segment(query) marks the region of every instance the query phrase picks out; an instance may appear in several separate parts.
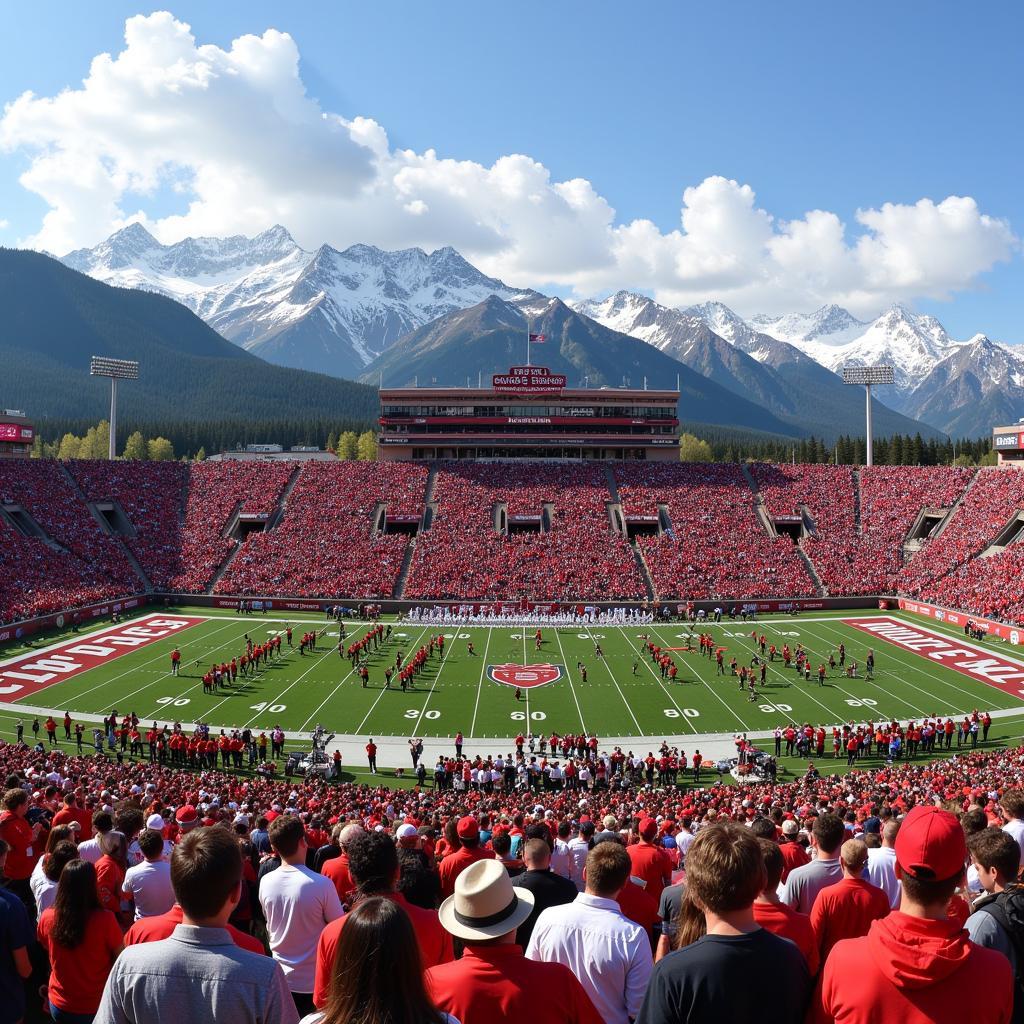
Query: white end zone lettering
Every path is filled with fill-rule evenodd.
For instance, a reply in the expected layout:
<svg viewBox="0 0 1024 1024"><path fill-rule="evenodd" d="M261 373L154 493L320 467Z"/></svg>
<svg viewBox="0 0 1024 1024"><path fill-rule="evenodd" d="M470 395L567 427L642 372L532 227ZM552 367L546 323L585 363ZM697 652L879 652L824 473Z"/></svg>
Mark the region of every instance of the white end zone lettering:
<svg viewBox="0 0 1024 1024"><path fill-rule="evenodd" d="M44 650L21 655L0 664L0 696L19 700L55 683L73 677L119 657L129 651L167 638L206 621L204 617L153 614L128 625L110 627L90 635L87 639L66 641Z"/></svg>

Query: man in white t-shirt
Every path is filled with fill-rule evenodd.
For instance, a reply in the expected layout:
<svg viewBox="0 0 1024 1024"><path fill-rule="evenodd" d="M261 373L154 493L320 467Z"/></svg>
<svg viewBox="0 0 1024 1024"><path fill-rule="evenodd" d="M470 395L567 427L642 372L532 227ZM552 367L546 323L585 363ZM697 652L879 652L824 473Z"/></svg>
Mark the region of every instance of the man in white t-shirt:
<svg viewBox="0 0 1024 1024"><path fill-rule="evenodd" d="M901 899L901 887L895 872L895 843L899 828L899 822L891 819L883 826L881 834L882 847L868 849L868 860L865 878L872 884L883 890L889 898L891 909L897 909Z"/></svg>
<svg viewBox="0 0 1024 1024"><path fill-rule="evenodd" d="M1008 789L1003 794L999 804L999 809L1005 822L1002 828L1016 840L1021 850L1021 866L1024 867L1024 790L1018 789Z"/></svg>
<svg viewBox="0 0 1024 1024"><path fill-rule="evenodd" d="M273 957L281 965L300 1015L312 1013L317 944L325 925L342 916L343 910L334 883L328 878L305 867L307 844L303 823L296 817L286 814L275 818L268 829L271 846L281 859L281 866L265 875L259 884L259 901L266 918L269 943Z"/></svg>
<svg viewBox="0 0 1024 1024"><path fill-rule="evenodd" d="M158 831L146 828L139 834L138 845L144 859L141 863L129 868L125 875L122 891L125 898L134 902L134 920L165 914L174 906L175 899L170 872L170 864L164 857L164 840Z"/></svg>

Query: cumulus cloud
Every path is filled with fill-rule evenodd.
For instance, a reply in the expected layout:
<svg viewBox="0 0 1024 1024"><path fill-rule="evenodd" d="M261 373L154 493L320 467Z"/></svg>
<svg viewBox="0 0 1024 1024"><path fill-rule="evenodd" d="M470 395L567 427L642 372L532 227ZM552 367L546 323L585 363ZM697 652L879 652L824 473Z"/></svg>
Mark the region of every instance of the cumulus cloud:
<svg viewBox="0 0 1024 1024"><path fill-rule="evenodd" d="M391 147L385 128L372 119L324 110L306 91L299 73L299 52L291 36L273 29L235 39L228 49L198 43L187 25L165 12L127 19L122 51L95 57L81 86L47 98L26 93L6 105L0 123L0 148L27 156L21 185L44 199L49 210L25 244L61 253L95 243L131 221L140 221L165 243L191 235L251 234L281 222L307 247L369 242L386 248L453 245L486 272L518 285L544 286L583 296L623 287L645 290L671 305L721 298L743 313L780 311L837 301L866 316L892 301L946 297L977 285L980 276L1013 253L1018 242L1007 222L981 212L973 199L962 196L858 211L849 227L833 212L814 210L785 222L759 207L752 186L716 176L683 190L678 229L665 231L646 219L617 223L614 207L584 178L554 182L546 166L527 155L510 154L487 166L446 156ZM158 196L168 192L182 196L180 211L166 217L150 214Z"/></svg>

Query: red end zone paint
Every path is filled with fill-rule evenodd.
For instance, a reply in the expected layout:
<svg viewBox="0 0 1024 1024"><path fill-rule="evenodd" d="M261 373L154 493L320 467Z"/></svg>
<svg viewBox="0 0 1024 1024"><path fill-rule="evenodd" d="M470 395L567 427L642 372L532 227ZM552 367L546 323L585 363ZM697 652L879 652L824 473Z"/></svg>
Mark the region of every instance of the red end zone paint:
<svg viewBox="0 0 1024 1024"><path fill-rule="evenodd" d="M190 627L205 622L206 618L171 615L151 615L128 624L111 628L37 652L20 656L0 666L0 699L17 700L113 660L126 653L179 633Z"/></svg>
<svg viewBox="0 0 1024 1024"><path fill-rule="evenodd" d="M843 619L843 623L951 668L973 679L986 683L1015 696L1024 694L1024 664L989 652L968 643L961 643L957 639L889 617L876 617L863 619Z"/></svg>

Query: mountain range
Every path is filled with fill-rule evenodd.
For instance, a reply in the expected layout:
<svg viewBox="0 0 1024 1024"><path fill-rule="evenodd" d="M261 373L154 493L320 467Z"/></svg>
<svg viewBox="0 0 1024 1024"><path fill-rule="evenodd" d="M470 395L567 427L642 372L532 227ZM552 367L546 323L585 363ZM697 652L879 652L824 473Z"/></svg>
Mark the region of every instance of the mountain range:
<svg viewBox="0 0 1024 1024"><path fill-rule="evenodd" d="M401 371L410 379L418 375L458 382L475 375L479 351L466 364L457 346L435 344L438 338L459 336L458 322L444 320L493 296L530 315L542 315L551 299L484 275L452 248L388 252L365 245L304 251L280 225L251 238L190 238L165 247L135 223L93 248L77 250L62 258L67 265L111 284L160 292L186 305L222 335L271 362L358 380L398 372L400 364L388 353L400 340L415 339L397 352L418 352L416 364L430 367L419 375L408 360ZM1024 416L1024 352L977 335L964 343L951 338L937 319L895 305L872 321L861 321L836 304L808 313L743 317L715 301L673 310L636 293L620 292L607 298L569 304L579 317L572 329L595 342L595 334L581 323L588 318L615 332L637 338L744 399L763 407L782 423L826 436L862 430L861 392L843 386L837 374L844 365L893 364L896 384L877 389L876 429L881 433L916 431L915 420L942 431L976 436L987 433L994 423ZM489 373L503 366L480 363L476 370ZM618 379L636 369L632 363L618 371ZM427 350L422 329L433 324Z"/></svg>
<svg viewBox="0 0 1024 1024"><path fill-rule="evenodd" d="M114 288L74 271L42 253L0 248L0 366L0 402L6 407L24 408L38 425L50 421L96 421L108 413L110 386L106 380L89 375L90 355L139 360L139 379L123 382L117 399L122 422L140 427L177 422L231 424L230 439L267 440L282 422L321 420L327 429L366 427L378 416L377 394L371 387L321 374L272 365L224 339L204 321L176 301L144 291Z"/></svg>
<svg viewBox="0 0 1024 1024"><path fill-rule="evenodd" d="M253 237L187 238L172 245L162 245L140 224L131 224L92 249L80 249L63 256L64 264L109 284L158 292L186 305L222 335L253 354L278 364L355 380L369 363L396 339L441 315L471 306L492 293L506 299L531 296L484 275L449 246L428 254L417 248L388 252L366 245L354 245L341 252L326 244L311 252L302 249L282 226L275 226Z"/></svg>

